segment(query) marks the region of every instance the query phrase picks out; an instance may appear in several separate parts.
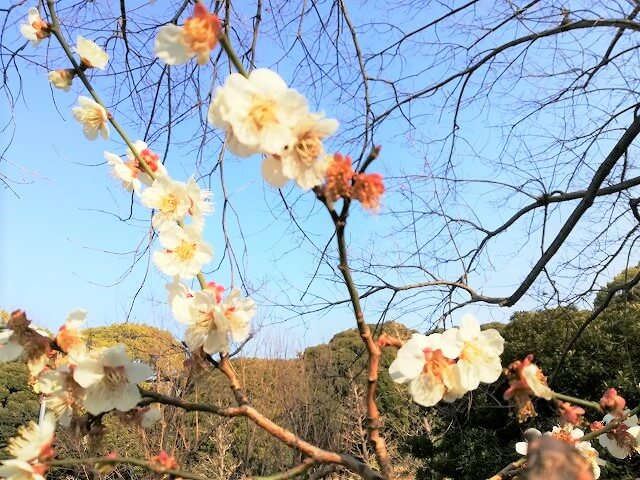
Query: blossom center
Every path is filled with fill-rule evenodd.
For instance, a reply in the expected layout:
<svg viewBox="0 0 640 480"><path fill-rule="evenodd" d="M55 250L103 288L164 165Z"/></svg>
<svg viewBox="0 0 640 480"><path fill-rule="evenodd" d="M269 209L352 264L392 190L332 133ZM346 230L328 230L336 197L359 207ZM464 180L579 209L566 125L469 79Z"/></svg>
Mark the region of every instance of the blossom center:
<svg viewBox="0 0 640 480"><path fill-rule="evenodd" d="M257 130L259 131L266 126L276 123L276 101L269 99L259 99L255 100L249 112L249 118Z"/></svg>
<svg viewBox="0 0 640 480"><path fill-rule="evenodd" d="M322 154L323 150L322 144L318 136L312 133L307 133L296 143L295 152L298 158L308 166Z"/></svg>
<svg viewBox="0 0 640 480"><path fill-rule="evenodd" d="M179 202L179 199L173 194L168 194L163 197L161 201L160 210L163 213L175 213Z"/></svg>
<svg viewBox="0 0 640 480"><path fill-rule="evenodd" d="M124 366L112 367L104 366L104 377L103 381L108 384L112 389L120 385L124 384L128 382L128 380Z"/></svg>
<svg viewBox="0 0 640 480"><path fill-rule="evenodd" d="M463 347L459 359L471 362L475 360L481 359L485 357L483 351L479 348L475 342L465 342Z"/></svg>
<svg viewBox="0 0 640 480"><path fill-rule="evenodd" d="M425 348L423 351L425 358L425 364L423 368L423 374L437 378L442 380L445 371L453 361L445 357L440 349L433 350L432 348Z"/></svg>
<svg viewBox="0 0 640 480"><path fill-rule="evenodd" d="M184 262L191 259L195 255L196 245L195 243L190 243L183 240L177 248L174 251L180 260Z"/></svg>
<svg viewBox="0 0 640 480"><path fill-rule="evenodd" d="M88 126L93 130L97 130L101 127L105 120L101 109L93 108L84 108L81 112L79 116L82 123Z"/></svg>
<svg viewBox="0 0 640 480"><path fill-rule="evenodd" d="M552 433L552 437L558 440L573 446L577 443L576 439L572 437L570 432L566 430L563 429L556 432Z"/></svg>

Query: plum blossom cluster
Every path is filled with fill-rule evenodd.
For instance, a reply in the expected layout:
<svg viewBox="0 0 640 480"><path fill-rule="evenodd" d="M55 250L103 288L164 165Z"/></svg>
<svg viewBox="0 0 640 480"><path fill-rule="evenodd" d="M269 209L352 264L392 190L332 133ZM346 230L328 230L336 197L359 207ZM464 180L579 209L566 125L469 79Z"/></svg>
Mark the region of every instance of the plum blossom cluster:
<svg viewBox="0 0 640 480"><path fill-rule="evenodd" d="M389 368L390 377L397 383L408 383L413 400L417 403L427 407L435 405L441 401L452 402L478 387L480 383L493 383L498 379L502 371L500 357L504 348L504 340L496 329L481 330L478 321L471 315L465 315L459 327L447 329L442 333L433 333L429 335L415 334L399 350L396 358Z"/></svg>

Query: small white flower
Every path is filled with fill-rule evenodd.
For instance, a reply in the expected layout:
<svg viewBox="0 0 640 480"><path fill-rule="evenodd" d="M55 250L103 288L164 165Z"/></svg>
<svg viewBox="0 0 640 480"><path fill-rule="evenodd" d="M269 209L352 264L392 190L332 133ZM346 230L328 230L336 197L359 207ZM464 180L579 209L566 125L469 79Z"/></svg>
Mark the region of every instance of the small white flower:
<svg viewBox="0 0 640 480"><path fill-rule="evenodd" d="M273 187L280 188L290 179L295 180L300 188L307 190L323 183L329 162L322 143L323 139L335 132L339 125L336 119L324 119L322 114L309 113L300 118L292 130L295 140L279 155L270 155L265 158L262 168L263 176Z"/></svg>
<svg viewBox="0 0 640 480"><path fill-rule="evenodd" d="M248 337L250 329L250 322L256 311L256 304L249 298L241 298L239 290L234 289L228 297L222 301L218 303L217 291L213 289L206 289L195 293L177 306L185 310L176 316L177 319L185 319L188 326L186 333L186 343L192 351L202 347L207 354L219 353L228 353L230 336L234 341L242 341Z"/></svg>
<svg viewBox="0 0 640 480"><path fill-rule="evenodd" d="M457 328L447 330L443 333L434 333L428 336L420 334L414 334L399 350L396 358L390 366L389 371L392 380L397 383L409 383L414 402L427 407L435 405L442 400L451 401L461 397L465 392L459 383L454 359L461 353L461 343L457 341Z"/></svg>
<svg viewBox="0 0 640 480"><path fill-rule="evenodd" d="M553 392L548 386L540 369L534 364L530 364L522 368L522 376L527 385L536 396L547 400L551 400L553 396Z"/></svg>
<svg viewBox="0 0 640 480"><path fill-rule="evenodd" d="M82 388L75 383L69 364L65 364L60 366L54 370L50 370L39 375L34 386L34 391L41 393L46 395L46 407L56 418L58 422L62 427L66 427L70 426L74 411L73 408L76 402L74 395L82 393Z"/></svg>
<svg viewBox="0 0 640 480"><path fill-rule="evenodd" d="M109 139L108 115L106 111L101 105L89 98L84 96L79 96L78 100L79 106L73 108L73 115L76 120L82 124L84 136L90 140L95 140L99 133L104 140Z"/></svg>
<svg viewBox="0 0 640 480"><path fill-rule="evenodd" d="M197 2L194 9L194 15L186 20L183 27L172 24L163 25L158 32L155 42L155 55L169 65L177 65L186 63L195 56L199 65L204 65L209 61L210 53L216 46L221 26L217 15L209 13L203 3Z"/></svg>
<svg viewBox="0 0 640 480"><path fill-rule="evenodd" d="M82 64L90 68L98 68L104 70L108 62L109 56L105 51L94 42L79 35L76 40L76 45L75 50L81 58Z"/></svg>
<svg viewBox="0 0 640 480"><path fill-rule="evenodd" d="M280 155L291 145L296 143L296 137L292 130L298 123L301 117L307 114L308 110L306 99L295 90L287 87L286 83L273 71L266 69L255 69L246 77L237 73L231 74L226 80L223 86L219 87L209 108L208 119L214 126L227 130L227 145L232 152L239 156L248 156L259 152L267 154Z"/></svg>
<svg viewBox="0 0 640 480"><path fill-rule="evenodd" d="M172 276L178 275L184 279L190 279L197 275L201 270L203 265L211 261L213 257L213 252L212 247L201 238L201 230L192 225L188 225L182 228L177 225L171 225L160 231L159 237L164 250L154 252L153 259L160 270L167 275Z"/></svg>
<svg viewBox="0 0 640 480"><path fill-rule="evenodd" d="M159 159L159 155L151 150L148 146L147 143L141 140L137 140L133 145L138 154L146 163L156 177L163 176L168 176L168 173L166 169ZM126 153L127 158L130 163L137 166L139 169L138 160L130 148L127 148ZM147 185L152 183L151 179Z"/></svg>
<svg viewBox="0 0 640 480"><path fill-rule="evenodd" d="M20 32L25 38L31 41L34 46L37 46L41 40L49 36L49 26L47 22L43 21L36 7L31 7L28 11L28 15L27 22L20 25Z"/></svg>
<svg viewBox="0 0 640 480"><path fill-rule="evenodd" d="M213 212L213 207L210 200L212 195L211 189L200 189L193 176L187 182L187 192L189 204L188 212L195 223L202 225L204 222L204 216Z"/></svg>
<svg viewBox="0 0 640 480"><path fill-rule="evenodd" d="M83 337L80 330L86 319L87 314L86 310L78 309L70 313L66 320L65 324L60 328L56 338L56 343L65 353L69 353L79 348L85 349Z"/></svg>
<svg viewBox="0 0 640 480"><path fill-rule="evenodd" d="M154 425L163 417L159 410L151 408L143 413L141 421L141 426L146 429L150 429L154 427Z"/></svg>
<svg viewBox="0 0 640 480"><path fill-rule="evenodd" d="M152 220L153 226L160 231L170 226L174 226L176 221L182 220L189 210L190 204L186 183L175 181L168 177L157 177L151 186L143 191L141 195L141 203L147 207L155 210Z"/></svg>
<svg viewBox="0 0 640 480"><path fill-rule="evenodd" d="M146 380L154 374L150 366L144 363L133 362L127 357L124 345L120 344L103 350L95 351L78 359L73 374L74 380L85 389L83 404L88 412L95 415L115 409L122 411L127 411L133 409L141 399L137 384Z"/></svg>
<svg viewBox="0 0 640 480"><path fill-rule="evenodd" d="M23 347L16 341L12 338L13 334L12 330L7 329L5 330L0 330L0 363L3 363L13 361L20 357L24 351Z"/></svg>
<svg viewBox="0 0 640 480"><path fill-rule="evenodd" d="M464 344L457 363L460 382L464 389L470 391L476 389L480 383L491 383L496 381L502 372L500 357L504 349L504 340L496 329L489 329L481 331L480 326L473 315L465 315L462 320L462 324L458 329L458 340Z"/></svg>
<svg viewBox="0 0 640 480"><path fill-rule="evenodd" d="M7 448L7 452L16 459L27 462L33 462L42 457L45 458L50 456L55 430L55 421L52 415L47 414L40 425L32 421L29 425L20 427L17 436L9 440Z"/></svg>
<svg viewBox="0 0 640 480"><path fill-rule="evenodd" d="M72 70L62 69L50 71L47 76L49 81L53 87L64 90L67 93L72 85L73 77Z"/></svg>
<svg viewBox="0 0 640 480"><path fill-rule="evenodd" d="M598 436L599 443L608 450L611 455L619 459L623 459L627 457L634 451L640 453L640 427L638 424L638 417L634 415L622 421L619 426L608 432ZM605 425L617 418L608 413L603 419ZM626 410L625 414L630 411Z"/></svg>

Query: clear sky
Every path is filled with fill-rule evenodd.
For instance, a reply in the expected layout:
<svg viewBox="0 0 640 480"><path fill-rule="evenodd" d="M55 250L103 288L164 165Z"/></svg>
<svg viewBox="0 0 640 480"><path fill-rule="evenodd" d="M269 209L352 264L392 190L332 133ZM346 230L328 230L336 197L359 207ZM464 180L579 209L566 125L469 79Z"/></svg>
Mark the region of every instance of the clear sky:
<svg viewBox="0 0 640 480"><path fill-rule="evenodd" d="M113 140L88 142L70 113L78 95L87 95L77 80L69 93L49 89L44 69L24 65L21 99L13 106L1 96L2 147L8 147L1 171L11 180L10 187L0 190L0 305L8 310L23 308L36 323L53 330L78 306L89 310L89 327L125 321L148 323L168 329L179 335L181 330L170 317L165 302L164 277L149 260L150 213L135 201L132 220L120 221L129 215L130 197L109 174L102 151L124 154L124 147L112 130ZM328 340L336 332L354 326L349 311L339 307L300 318L293 309L273 306L280 303L311 305L315 296L332 299L347 299L346 289L324 278L330 271L329 265L322 266L309 294L302 296L316 267L317 252L292 227L277 191L262 182L259 158L237 160L229 157L225 165L225 183L238 219L230 217L230 236L259 307L256 325L263 327L248 351L261 351L261 342L285 343L294 349ZM437 114L426 112L434 118L432 129L411 135L390 125L377 132L384 151L373 169L390 176L419 172L429 174L429 160L420 142L432 134L435 138L445 134L450 124L437 122ZM475 275L476 285L487 295L508 295L537 256L539 247L533 242L517 245L509 239L498 241L494 266ZM389 214L389 203L404 196L402 182L390 183L390 191L379 214L366 214L356 207L351 218L349 242L354 251L360 253L372 245L392 253L397 249L405 249L406 239L387 235L397 220ZM485 159L463 164L457 173L464 177L497 179L494 170L486 165L496 151L489 137L490 125L500 122L500 116L482 116L473 106L459 120L477 135L462 145L461 158L481 152ZM214 248L214 263L206 268L208 278L227 286L232 283L221 232L222 194L216 181L212 185L216 210L208 220L205 236ZM310 194L298 201L299 190L289 187L282 192L291 201L297 201L296 210L314 243L322 249L332 226ZM174 179L185 180L197 170L190 128L198 122L195 118L176 129L168 168ZM468 188L466 202L482 204L478 211L495 218L491 226L508 217L520 200L501 211L495 207L497 199L487 199L487 191ZM483 321L506 320L513 310L476 306L455 313L454 319L467 312L475 312ZM427 328L430 321L413 308L401 315L404 305L392 310L387 319L398 319L412 326ZM277 69L294 88L297 66L285 59L278 62ZM306 91L313 106L343 121L341 110L332 111L317 101L318 90ZM265 47L257 58L272 67L276 55ZM555 229L566 216L566 209L553 217L548 227ZM382 299L364 304L377 314L384 303ZM99 91L114 86L98 76L95 83ZM150 147L162 152L166 139L161 138ZM526 298L515 309L524 310L535 304ZM218 151L211 146L204 154L214 160ZM356 8L355 20L370 13ZM141 137L141 131L128 131L133 140ZM89 30L87 36L99 41L99 35ZM459 239L462 246L478 239ZM28 55L35 49L29 44L23 54ZM454 272L444 266L440 274Z"/></svg>

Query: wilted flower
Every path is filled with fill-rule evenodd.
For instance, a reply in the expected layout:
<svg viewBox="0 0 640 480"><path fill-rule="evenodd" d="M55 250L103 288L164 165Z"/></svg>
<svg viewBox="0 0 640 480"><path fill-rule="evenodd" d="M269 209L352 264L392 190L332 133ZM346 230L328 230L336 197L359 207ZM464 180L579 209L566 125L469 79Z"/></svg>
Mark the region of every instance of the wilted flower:
<svg viewBox="0 0 640 480"><path fill-rule="evenodd" d="M640 427L638 424L638 417L634 415L627 418L614 428L604 434L598 436L599 443L608 450L611 455L619 459L623 459L630 455L633 451L640 453ZM606 425L612 421L616 420L620 417L608 413L603 419L603 423ZM629 414L628 409L623 414Z"/></svg>
<svg viewBox="0 0 640 480"><path fill-rule="evenodd" d="M74 71L69 69L57 69L59 70L50 71L47 76L49 81L53 87L64 90L65 92L69 91L69 90L72 85L74 75Z"/></svg>
<svg viewBox="0 0 640 480"><path fill-rule="evenodd" d="M101 105L89 98L84 96L79 96L78 100L79 106L73 108L73 115L76 120L82 124L84 136L90 140L95 140L99 133L104 140L109 139L108 113Z"/></svg>
<svg viewBox="0 0 640 480"><path fill-rule="evenodd" d="M147 380L153 373L151 367L145 363L139 363L133 362L127 357L124 345L119 344L109 348L92 352L79 358L73 371L73 378L81 386L85 388L83 404L88 412L95 415L114 409L122 411L127 411L135 407L142 398L136 384Z"/></svg>
<svg viewBox="0 0 640 480"><path fill-rule="evenodd" d="M209 13L204 3L196 2L193 16L188 18L182 27L172 24L163 25L158 32L155 42L155 55L169 65L176 65L185 63L195 56L199 65L206 64L210 57L210 53L215 47L221 31L220 21L217 15Z"/></svg>
<svg viewBox="0 0 640 480"><path fill-rule="evenodd" d="M76 40L75 52L80 56L82 65L88 68L98 68L104 70L109 59L109 55L100 47L94 42L79 35Z"/></svg>
<svg viewBox="0 0 640 480"><path fill-rule="evenodd" d="M583 417L586 412L582 407L577 406L573 405L568 402L564 402L558 401L557 404L560 414L559 422L561 426L562 426L568 423L578 426L583 422Z"/></svg>
<svg viewBox="0 0 640 480"><path fill-rule="evenodd" d="M25 38L31 41L34 46L38 45L40 41L50 35L50 27L48 23L42 19L36 7L31 7L28 11L28 15L27 22L20 25L20 32Z"/></svg>
<svg viewBox="0 0 640 480"><path fill-rule="evenodd" d="M350 198L353 189L352 182L354 174L352 166L352 159L348 156L345 157L336 152L329 163L326 173L325 197L334 202L340 198Z"/></svg>
<svg viewBox="0 0 640 480"><path fill-rule="evenodd" d="M519 422L523 422L529 418L536 416L536 413L530 397L533 395L550 400L553 392L547 387L546 379L539 368L532 362L534 357L531 353L522 361L517 360L511 363L505 370L505 374L509 381L509 386L503 395L503 399L512 401L516 408Z"/></svg>
<svg viewBox="0 0 640 480"><path fill-rule="evenodd" d="M296 143L297 139L292 129L308 111L306 99L296 91L288 87L278 74L268 69L254 69L247 78L238 73L231 74L226 80L223 86L219 87L209 108L208 119L215 127L227 130L227 147L237 156L247 156L257 153L280 155L291 145Z"/></svg>
<svg viewBox="0 0 640 480"><path fill-rule="evenodd" d="M180 467L174 457L169 455L165 450L161 450L157 456L155 456L150 459L151 463L155 464L164 469L172 469L176 470Z"/></svg>
<svg viewBox="0 0 640 480"><path fill-rule="evenodd" d="M154 252L153 259L160 270L167 275L172 276L178 275L182 278L187 279L192 278L199 273L203 265L212 260L213 256L212 247L201 238L201 231L193 225L188 225L182 228L177 225L170 225L160 231L159 237L164 250Z"/></svg>
<svg viewBox="0 0 640 480"><path fill-rule="evenodd" d="M64 325L60 327L59 331L56 337L56 343L66 354L79 347L84 345L83 337L79 330L86 318L87 312L81 308L70 313Z"/></svg>
<svg viewBox="0 0 640 480"><path fill-rule="evenodd" d="M457 329L453 328L441 333L434 333L428 336L415 333L398 351L397 356L389 368L389 372L393 381L397 383L409 383L412 396L415 402L426 407L433 406L442 400L447 401L453 401L463 395L465 391L460 384L455 359L460 354L462 345L457 339Z"/></svg>
<svg viewBox="0 0 640 480"><path fill-rule="evenodd" d="M368 174L362 173L355 175L352 193L352 198L360 201L364 208L372 210L378 210L380 206L380 198L385 191L382 174L374 173Z"/></svg>

